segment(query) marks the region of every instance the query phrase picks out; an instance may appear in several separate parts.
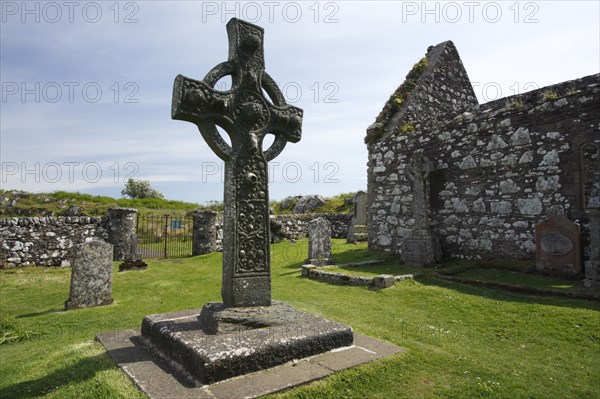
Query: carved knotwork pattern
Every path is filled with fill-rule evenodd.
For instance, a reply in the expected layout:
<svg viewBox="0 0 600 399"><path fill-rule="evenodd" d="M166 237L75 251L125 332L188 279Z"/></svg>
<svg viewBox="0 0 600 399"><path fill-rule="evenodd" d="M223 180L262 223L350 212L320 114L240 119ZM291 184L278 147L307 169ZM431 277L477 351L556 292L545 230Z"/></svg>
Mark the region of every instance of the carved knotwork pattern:
<svg viewBox="0 0 600 399"><path fill-rule="evenodd" d="M248 155L240 156L237 161L239 168L236 177L236 190L238 199L237 214L238 249L235 273L240 274L268 272L268 217L267 174L266 161L258 149L254 148Z"/></svg>

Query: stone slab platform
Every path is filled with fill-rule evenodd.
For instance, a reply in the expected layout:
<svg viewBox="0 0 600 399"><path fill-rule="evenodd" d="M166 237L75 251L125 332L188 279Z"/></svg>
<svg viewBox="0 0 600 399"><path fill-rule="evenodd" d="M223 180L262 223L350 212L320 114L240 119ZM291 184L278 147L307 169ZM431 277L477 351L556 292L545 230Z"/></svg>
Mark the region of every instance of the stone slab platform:
<svg viewBox="0 0 600 399"><path fill-rule="evenodd" d="M300 359L353 344L353 333L351 327L294 309L291 305L275 300L273 305L268 307L226 308L213 303L207 305L201 310L188 310L147 316L143 319L141 332L146 344L168 359L180 364L184 369L183 374L198 385L212 383L256 371L273 367L295 359ZM214 333L219 330L223 333Z"/></svg>
<svg viewBox="0 0 600 399"><path fill-rule="evenodd" d="M404 349L392 344L355 333L353 345L281 365L268 369L225 380L209 385L196 386L174 369L174 365L162 358L155 356L144 343L139 330L131 329L97 334L96 339L102 343L113 360L138 386L146 394L153 399L189 398L204 399L222 399L255 398L311 382L329 375L335 372L404 351Z"/></svg>

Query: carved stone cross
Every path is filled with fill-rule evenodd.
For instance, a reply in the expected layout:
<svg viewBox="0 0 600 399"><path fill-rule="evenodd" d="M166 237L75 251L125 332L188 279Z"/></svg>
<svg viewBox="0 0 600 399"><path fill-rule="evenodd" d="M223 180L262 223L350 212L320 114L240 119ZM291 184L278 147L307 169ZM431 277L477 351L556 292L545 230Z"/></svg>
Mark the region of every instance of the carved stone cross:
<svg viewBox="0 0 600 399"><path fill-rule="evenodd" d="M422 150L417 150L413 155L407 167L408 174L413 181L413 209L415 222L414 227L416 229L428 229L428 200L429 196L427 180L433 168L429 159L424 155Z"/></svg>
<svg viewBox="0 0 600 399"><path fill-rule="evenodd" d="M267 162L279 155L288 142L297 142L301 139L302 110L286 103L283 95L272 78L264 71L263 28L234 18L227 23L229 43L229 59L213 68L200 82L180 75L175 78L172 106L172 118L191 122L197 125L208 146L225 162L223 261L223 274L222 297L224 305L228 307L271 306L271 296L269 208ZM232 88L226 92L213 89L217 82L229 74L232 79ZM262 151L262 142L267 134L272 134L276 137L270 148ZM231 141L231 146L218 134L217 125L227 132Z"/></svg>

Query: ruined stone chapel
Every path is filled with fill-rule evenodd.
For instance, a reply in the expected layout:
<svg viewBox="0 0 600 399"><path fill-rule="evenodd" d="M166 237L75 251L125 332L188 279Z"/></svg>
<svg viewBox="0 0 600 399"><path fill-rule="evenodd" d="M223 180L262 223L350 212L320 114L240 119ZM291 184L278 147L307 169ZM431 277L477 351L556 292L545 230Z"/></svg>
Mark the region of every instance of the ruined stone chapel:
<svg viewBox="0 0 600 399"><path fill-rule="evenodd" d="M404 243L419 223L424 223L435 238L443 256L457 258L534 259L536 252L535 227L550 215L563 215L581 226L582 262L590 258L589 219L586 210L593 184L598 182L600 171L600 73L483 104L478 103L469 78L453 43L448 41L429 48L425 57L415 64L404 81L392 95L372 125L368 127L365 140L368 150L368 239L370 248L400 254ZM424 194L415 192L416 179L424 179ZM415 214L415 202L421 202L424 213L421 217ZM420 164L417 178L411 164Z"/></svg>

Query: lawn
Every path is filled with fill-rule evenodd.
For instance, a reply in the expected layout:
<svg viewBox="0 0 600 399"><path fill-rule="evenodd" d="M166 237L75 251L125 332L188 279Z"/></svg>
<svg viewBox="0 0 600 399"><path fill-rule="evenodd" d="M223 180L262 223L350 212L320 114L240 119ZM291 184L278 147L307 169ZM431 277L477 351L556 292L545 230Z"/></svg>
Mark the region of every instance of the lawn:
<svg viewBox="0 0 600 399"><path fill-rule="evenodd" d="M327 266L320 269L326 272L330 272L341 273L349 275L358 275L368 277L372 277L384 274L398 276L396 275L414 274L418 274L428 270L421 267L405 265L399 264L398 260L387 260L382 263L356 266L351 265Z"/></svg>
<svg viewBox="0 0 600 399"><path fill-rule="evenodd" d="M457 277L488 282L494 282L522 287L529 287L560 291L577 292L581 292L581 284L579 280L570 280L563 278L533 274L526 274L515 271L496 269L472 269L456 274Z"/></svg>
<svg viewBox="0 0 600 399"><path fill-rule="evenodd" d="M358 332L402 346L407 352L335 374L323 380L276 395L280 398L594 398L600 397L600 306L598 302L549 297L538 297L463 285L429 276L401 282L388 289L373 291L363 287L335 286L299 277L301 265L307 254L307 240L301 240L294 244L283 242L272 246L273 298L291 303L298 308L350 325ZM205 302L220 300L221 254L176 259L150 260L148 270L119 273L115 264L113 279L114 305L66 312L61 309L68 296L70 270L54 268L26 268L0 271L0 334L23 336L23 330L39 334L18 342L0 345L0 397L97 398L144 398L131 381L112 363L100 344L92 340L97 332L139 327L143 315L181 309L200 308ZM341 240L335 240L335 260L340 263L376 257L361 245L347 245Z"/></svg>

